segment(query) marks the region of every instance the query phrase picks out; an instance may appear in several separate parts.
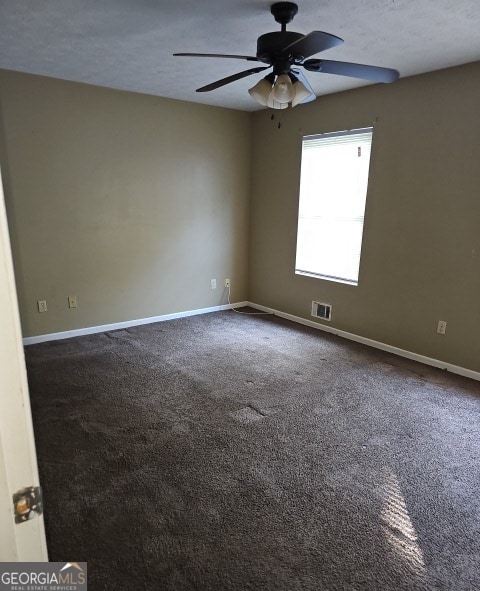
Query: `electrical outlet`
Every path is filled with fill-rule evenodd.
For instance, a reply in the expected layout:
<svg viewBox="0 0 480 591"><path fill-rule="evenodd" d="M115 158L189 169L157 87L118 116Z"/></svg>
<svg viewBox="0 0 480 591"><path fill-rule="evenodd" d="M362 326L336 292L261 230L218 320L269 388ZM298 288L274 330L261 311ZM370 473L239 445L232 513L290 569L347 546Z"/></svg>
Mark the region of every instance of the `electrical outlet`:
<svg viewBox="0 0 480 591"><path fill-rule="evenodd" d="M211 289L213 290L217 288L217 286L216 279L211 279Z"/></svg>
<svg viewBox="0 0 480 591"><path fill-rule="evenodd" d="M440 334L444 335L446 332L447 322L445 321L439 320L438 322L437 329L437 333Z"/></svg>
<svg viewBox="0 0 480 591"><path fill-rule="evenodd" d="M77 308L77 300L76 296L68 296L68 307L71 308Z"/></svg>
<svg viewBox="0 0 480 591"><path fill-rule="evenodd" d="M37 301L38 311L40 313L47 312L47 302L44 300L39 300Z"/></svg>
<svg viewBox="0 0 480 591"><path fill-rule="evenodd" d="M230 279L226 278L224 284L225 288L230 288L231 284Z"/></svg>

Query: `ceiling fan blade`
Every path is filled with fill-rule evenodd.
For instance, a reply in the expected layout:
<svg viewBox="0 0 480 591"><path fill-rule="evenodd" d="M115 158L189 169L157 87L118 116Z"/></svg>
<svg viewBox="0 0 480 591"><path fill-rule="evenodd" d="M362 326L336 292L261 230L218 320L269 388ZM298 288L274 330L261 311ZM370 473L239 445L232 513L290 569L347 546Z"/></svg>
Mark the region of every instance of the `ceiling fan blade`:
<svg viewBox="0 0 480 591"><path fill-rule="evenodd" d="M343 39L331 34L320 31L313 31L282 49L282 54L291 54L300 56L304 59L310 56L344 43Z"/></svg>
<svg viewBox="0 0 480 591"><path fill-rule="evenodd" d="M256 73L260 72L269 68L271 66L252 68L233 75L227 77L202 87L196 90L196 92L207 92L218 88L235 81Z"/></svg>
<svg viewBox="0 0 480 591"><path fill-rule="evenodd" d="M399 77L399 72L393 69L366 65L346 62L318 59L309 59L301 65L309 71L340 75L364 79L376 82L390 83L396 81Z"/></svg>
<svg viewBox="0 0 480 591"><path fill-rule="evenodd" d="M304 104L315 100L316 98L315 92L311 86L308 80L301 69L292 68L291 72L297 77L302 84L306 87L308 91L312 93L311 95L298 104Z"/></svg>
<svg viewBox="0 0 480 591"><path fill-rule="evenodd" d="M224 58L238 59L250 61L260 61L254 56L235 55L229 54L221 54L199 53L174 53L173 56L203 57Z"/></svg>

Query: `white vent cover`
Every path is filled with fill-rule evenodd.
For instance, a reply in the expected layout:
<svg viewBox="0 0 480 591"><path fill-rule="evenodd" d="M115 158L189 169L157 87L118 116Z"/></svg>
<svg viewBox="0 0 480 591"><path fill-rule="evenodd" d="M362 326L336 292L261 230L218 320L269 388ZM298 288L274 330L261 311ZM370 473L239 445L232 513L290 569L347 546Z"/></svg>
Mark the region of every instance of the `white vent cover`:
<svg viewBox="0 0 480 591"><path fill-rule="evenodd" d="M331 304L319 303L321 302L312 301L312 308L311 315L315 317L323 319L329 321L331 320L332 308Z"/></svg>

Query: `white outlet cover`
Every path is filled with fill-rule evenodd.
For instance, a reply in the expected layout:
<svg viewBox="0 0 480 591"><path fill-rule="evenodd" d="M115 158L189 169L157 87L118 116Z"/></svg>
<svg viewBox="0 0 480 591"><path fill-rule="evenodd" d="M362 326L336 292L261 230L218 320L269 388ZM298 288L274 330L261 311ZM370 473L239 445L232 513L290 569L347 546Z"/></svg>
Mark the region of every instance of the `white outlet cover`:
<svg viewBox="0 0 480 591"><path fill-rule="evenodd" d="M445 334L446 333L447 323L448 322L439 320L438 322L437 329L437 333L441 334Z"/></svg>

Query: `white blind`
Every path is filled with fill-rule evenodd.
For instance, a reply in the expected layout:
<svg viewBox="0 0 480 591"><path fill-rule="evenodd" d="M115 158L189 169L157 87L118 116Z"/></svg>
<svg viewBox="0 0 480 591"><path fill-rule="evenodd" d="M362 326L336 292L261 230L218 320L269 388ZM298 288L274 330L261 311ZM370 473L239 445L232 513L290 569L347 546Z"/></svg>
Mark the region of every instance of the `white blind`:
<svg viewBox="0 0 480 591"><path fill-rule="evenodd" d="M371 147L373 128L357 129L313 136L303 137L297 242L296 272L349 283L357 285L358 279Z"/></svg>

